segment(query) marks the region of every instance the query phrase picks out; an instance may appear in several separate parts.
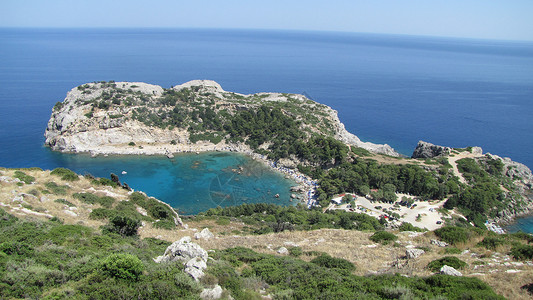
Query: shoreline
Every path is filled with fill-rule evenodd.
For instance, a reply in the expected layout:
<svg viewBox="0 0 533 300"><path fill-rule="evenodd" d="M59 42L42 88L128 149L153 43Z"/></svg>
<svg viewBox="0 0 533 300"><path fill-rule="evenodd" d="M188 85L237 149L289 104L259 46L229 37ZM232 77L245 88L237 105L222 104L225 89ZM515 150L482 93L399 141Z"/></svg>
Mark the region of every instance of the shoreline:
<svg viewBox="0 0 533 300"><path fill-rule="evenodd" d="M294 200L306 204L307 208L311 208L317 204L316 195L316 190L318 187L318 183L307 175L303 174L296 169L289 168L267 158L263 155L253 152L251 148L244 144L227 144L224 141L218 144L214 144L207 142L201 142L193 144L179 144L173 145L167 144L161 145L147 144L143 144L132 146L101 146L94 150L59 151L63 153L80 154L90 154L92 158L97 156L124 155L165 156L170 159L174 158L178 154L195 154L210 152L217 152L238 153L249 157L254 160L262 163L271 169L283 175L287 179L293 180L297 185L290 190L291 194L296 193L304 196L304 200L299 200L291 197L290 202Z"/></svg>

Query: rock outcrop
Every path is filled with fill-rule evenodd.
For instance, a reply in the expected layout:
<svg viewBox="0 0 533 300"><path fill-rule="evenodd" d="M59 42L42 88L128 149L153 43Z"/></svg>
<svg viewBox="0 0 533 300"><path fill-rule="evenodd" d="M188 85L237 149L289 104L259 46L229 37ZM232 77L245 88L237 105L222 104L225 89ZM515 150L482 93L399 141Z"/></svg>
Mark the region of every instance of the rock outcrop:
<svg viewBox="0 0 533 300"><path fill-rule="evenodd" d="M441 267L440 272L441 274L453 276L463 276L461 272L460 272L454 268L450 266L444 265L445 266Z"/></svg>
<svg viewBox="0 0 533 300"><path fill-rule="evenodd" d="M433 158L439 156L445 156L450 154L451 152L451 148L442 146L435 145L427 142L421 141L419 141L411 157L414 158Z"/></svg>
<svg viewBox="0 0 533 300"><path fill-rule="evenodd" d="M409 259L415 259L419 257L420 256L425 253L425 251L421 249L413 248L411 249L407 249L406 252L406 258Z"/></svg>
<svg viewBox="0 0 533 300"><path fill-rule="evenodd" d="M204 228L202 231L195 233L194 237L196 238L194 239L201 239L208 240L214 237L213 232L212 234L208 228Z"/></svg>
<svg viewBox="0 0 533 300"><path fill-rule="evenodd" d="M191 242L191 238L187 236L175 242L169 246L167 248L163 255L158 257L154 260L159 263L159 262L178 261L182 261L185 263L189 261L194 258L199 258L204 261L207 261L208 256L207 252L196 243Z"/></svg>
<svg viewBox="0 0 533 300"><path fill-rule="evenodd" d="M54 108L45 133L45 144L53 150L65 152L88 152L94 155L103 154L147 154L172 155L173 152L215 150L229 147L238 151L246 151L250 149L245 144L232 145L223 137L222 142L215 144L206 141L199 144L191 142L187 122L170 126L161 126L156 121L151 123L152 117L156 115L160 117L180 112L175 103L169 103L167 96L179 94L185 100L179 105L185 105L183 113L188 115L199 107L208 107L216 113L220 112L232 114L240 110L245 110L267 103L282 102L297 108L286 113L303 122L302 127L303 131L325 133L345 143L366 149L373 152L399 156L390 146L363 142L356 136L348 132L338 118L336 111L327 106L315 102L302 95L273 93L261 93L250 95L245 95L224 91L218 83L208 80L194 80L165 90L160 86L136 82L99 82L84 84L69 91L63 102L58 102ZM315 122L311 122L304 116L309 113L313 114ZM199 118L193 122L203 123L203 119Z"/></svg>
<svg viewBox="0 0 533 300"><path fill-rule="evenodd" d="M207 267L207 263L208 255L206 251L197 244L191 242L191 238L187 236L179 240L168 246L164 254L154 259L155 262L160 263L176 261L184 262L184 271L197 281L204 276L204 271Z"/></svg>

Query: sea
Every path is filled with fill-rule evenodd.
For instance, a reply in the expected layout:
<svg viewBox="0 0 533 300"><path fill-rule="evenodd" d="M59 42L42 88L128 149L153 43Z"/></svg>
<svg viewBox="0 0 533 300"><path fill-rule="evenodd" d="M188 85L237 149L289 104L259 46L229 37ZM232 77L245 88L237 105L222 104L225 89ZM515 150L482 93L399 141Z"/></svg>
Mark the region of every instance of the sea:
<svg viewBox="0 0 533 300"><path fill-rule="evenodd" d="M186 213L194 214L212 207L259 201L289 205L289 188L295 183L242 155L214 153L177 156L173 161L163 157L142 157L116 156L92 158L86 155L56 153L43 146L43 135L54 104L63 100L69 90L84 83L96 81L136 81L160 85L166 88L195 79L214 79L226 90L245 94L263 92L302 93L314 100L335 108L347 129L365 141L388 144L404 155L410 156L419 140L454 147L479 146L486 152L507 157L533 168L533 42L488 40L417 36L330 32L255 30L189 29L26 29L0 28L0 167L40 167L44 169L64 167L102 177L114 173L131 186L169 203ZM240 174L231 171L241 165L254 171ZM533 232L532 223L527 223L518 230ZM271 195L280 193L280 199Z"/></svg>

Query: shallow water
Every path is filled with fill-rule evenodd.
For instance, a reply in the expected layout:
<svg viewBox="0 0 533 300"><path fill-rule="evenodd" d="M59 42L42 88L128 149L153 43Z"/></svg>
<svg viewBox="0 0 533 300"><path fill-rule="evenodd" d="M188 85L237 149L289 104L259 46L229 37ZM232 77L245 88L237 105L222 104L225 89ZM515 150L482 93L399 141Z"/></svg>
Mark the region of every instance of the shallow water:
<svg viewBox="0 0 533 300"><path fill-rule="evenodd" d="M242 154L221 152L208 152L197 154L178 154L172 159L162 156L103 156L93 157L83 154L55 154L58 165L66 165L73 170L81 174L90 174L100 177L108 177L112 173L118 175L121 181L126 183L132 188L144 191L149 195L164 201L177 208L184 214L195 214L219 206L223 207L245 203L275 203L283 205L289 205L296 204L290 201L290 187L296 185L292 180L288 180L281 174L268 167L263 163L252 159ZM279 193L279 198L274 197Z"/></svg>

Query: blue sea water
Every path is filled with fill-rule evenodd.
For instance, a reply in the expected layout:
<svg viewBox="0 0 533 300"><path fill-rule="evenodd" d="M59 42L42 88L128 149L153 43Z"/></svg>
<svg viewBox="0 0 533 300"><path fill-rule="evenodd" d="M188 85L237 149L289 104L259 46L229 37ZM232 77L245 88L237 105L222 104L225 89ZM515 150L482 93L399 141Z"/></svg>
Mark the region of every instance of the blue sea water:
<svg viewBox="0 0 533 300"><path fill-rule="evenodd" d="M272 92L303 93L339 111L339 116L348 130L366 141L389 144L403 154L410 155L418 140L456 147L476 145L491 153L510 157L533 168L533 146L533 43L502 41L326 32L240 30L160 29L0 29L0 166L9 167L37 166L50 169L59 166L69 167L81 172L87 170L98 176L108 176L111 169L116 172L122 164L106 169L122 158L83 159L84 165L75 164L79 156L54 153L43 147L43 132L55 102L63 100L67 91L76 86L88 82L105 80L126 81L141 81L168 87L194 79L211 79L220 83L224 89L241 93ZM165 185L165 176L174 176L166 169L181 168L170 163L155 163L161 158L125 158L131 171L141 161L153 161L154 174L164 179L143 182L141 173L133 186L169 202L168 193L158 192Z"/></svg>

